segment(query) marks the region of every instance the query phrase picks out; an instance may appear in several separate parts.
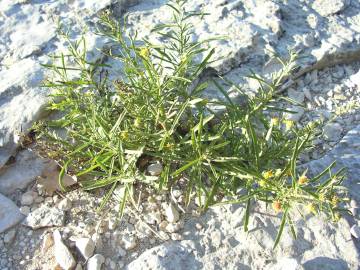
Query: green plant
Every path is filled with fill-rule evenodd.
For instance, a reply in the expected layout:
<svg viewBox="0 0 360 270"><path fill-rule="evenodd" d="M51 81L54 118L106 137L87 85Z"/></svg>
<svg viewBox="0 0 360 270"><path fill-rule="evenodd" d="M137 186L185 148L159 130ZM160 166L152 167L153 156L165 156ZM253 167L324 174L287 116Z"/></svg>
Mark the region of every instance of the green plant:
<svg viewBox="0 0 360 270"><path fill-rule="evenodd" d="M113 45L102 53L108 57L123 64L123 75L113 81L108 81L113 67L96 61L88 60L85 37L73 42L64 31L60 32L68 44L68 52L53 57L53 62L45 66L53 72L44 86L52 89L52 101L48 110L61 112L59 119L37 123L36 128L39 134L38 145L49 156L59 161L63 168L59 178L67 171L76 175L85 190L108 188L101 207L105 205L115 188L121 184L124 188L124 194L120 204L121 215L127 201L138 187L138 182L150 185L159 190L167 190L177 182L180 177L186 177L186 205L193 196L197 196L204 211L210 206L228 203L246 203L244 227L247 232L252 203L262 201L272 205L275 211L282 212L282 220L275 246L277 245L285 224L289 224L295 237L295 230L290 214L306 204L309 211L330 213L333 218L337 218L339 198L337 191L344 178L342 170L332 175L333 163L318 176L310 179L296 168L299 155L309 147L316 128L316 123L310 123L304 128L297 127L292 121L283 119L284 110L277 107L276 102L284 98L279 90L283 80L291 74L295 66L296 55L292 53L288 61L279 60L284 67L275 74L270 82L255 74L249 76L258 81L260 86L255 96L250 96L233 84L238 94L246 99L246 105L236 104L216 81L201 82L197 80L212 60L216 50L209 48L209 40L191 41L193 28L189 18L205 14L185 10L184 1L176 0L167 5L174 11L171 23L158 25L153 32L167 40L162 44L152 44L149 40L137 41L136 36L126 36L124 27L105 13L101 17L97 34L113 39ZM224 100L208 100L204 93L209 83L213 83L224 96ZM149 176L146 170L149 163L159 162L163 168L159 176ZM53 130L66 129L66 137L62 138ZM224 201L223 196L232 196L234 200ZM223 107L221 112L214 111L214 106ZM203 61L196 61L201 53Z"/></svg>

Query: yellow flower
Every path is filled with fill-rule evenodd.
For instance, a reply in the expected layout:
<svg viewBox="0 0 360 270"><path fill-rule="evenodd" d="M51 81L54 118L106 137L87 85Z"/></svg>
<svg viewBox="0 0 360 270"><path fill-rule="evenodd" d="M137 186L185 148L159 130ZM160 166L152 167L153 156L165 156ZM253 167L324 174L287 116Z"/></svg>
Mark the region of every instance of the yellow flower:
<svg viewBox="0 0 360 270"><path fill-rule="evenodd" d="M279 124L279 118L275 117L271 118L270 122L271 126L278 126Z"/></svg>
<svg viewBox="0 0 360 270"><path fill-rule="evenodd" d="M165 148L170 149L171 149L175 146L174 145L173 143L167 143L165 146Z"/></svg>
<svg viewBox="0 0 360 270"><path fill-rule="evenodd" d="M263 179L259 181L260 188L261 187L267 186L266 185L267 182Z"/></svg>
<svg viewBox="0 0 360 270"><path fill-rule="evenodd" d="M121 139L125 140L128 139L128 131L122 131L120 135Z"/></svg>
<svg viewBox="0 0 360 270"><path fill-rule="evenodd" d="M150 50L148 48L144 47L140 49L139 55L143 57L144 58L148 58L150 54Z"/></svg>
<svg viewBox="0 0 360 270"><path fill-rule="evenodd" d="M335 195L334 195L331 200L331 203L334 207L338 205L337 204L339 203L339 198Z"/></svg>
<svg viewBox="0 0 360 270"><path fill-rule="evenodd" d="M272 205L273 209L277 212L280 212L281 210L281 206L282 208L281 203L281 202L277 200L278 201L274 201Z"/></svg>
<svg viewBox="0 0 360 270"><path fill-rule="evenodd" d="M262 175L265 179L268 179L274 176L274 174L272 170L270 170L263 172Z"/></svg>
<svg viewBox="0 0 360 270"><path fill-rule="evenodd" d="M285 125L285 128L288 132L294 125L294 121L287 119L285 120L283 120L283 121Z"/></svg>
<svg viewBox="0 0 360 270"><path fill-rule="evenodd" d="M134 121L134 127L139 128L141 125L141 119L137 117Z"/></svg>
<svg viewBox="0 0 360 270"><path fill-rule="evenodd" d="M306 206L306 210L310 213L313 213L315 215L317 214L315 205L312 203L311 203Z"/></svg>
<svg viewBox="0 0 360 270"><path fill-rule="evenodd" d="M281 169L276 169L275 174L276 177L279 177L281 175L282 171Z"/></svg>
<svg viewBox="0 0 360 270"><path fill-rule="evenodd" d="M298 184L301 185L306 184L308 181L308 177L306 175L302 175L298 180Z"/></svg>
<svg viewBox="0 0 360 270"><path fill-rule="evenodd" d="M326 201L325 200L325 195L326 194L323 193L319 194L319 200L322 202Z"/></svg>

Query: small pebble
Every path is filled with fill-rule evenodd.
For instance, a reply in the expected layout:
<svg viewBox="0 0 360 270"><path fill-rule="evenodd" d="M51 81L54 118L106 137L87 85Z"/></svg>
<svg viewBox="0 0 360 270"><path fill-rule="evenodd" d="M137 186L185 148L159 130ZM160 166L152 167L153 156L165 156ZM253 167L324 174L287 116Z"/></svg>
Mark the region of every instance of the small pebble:
<svg viewBox="0 0 360 270"><path fill-rule="evenodd" d="M20 212L24 215L27 216L30 212L30 207L28 206L23 206L19 208Z"/></svg>
<svg viewBox="0 0 360 270"><path fill-rule="evenodd" d="M102 265L103 263L104 265L105 260L104 256L100 254L96 254L90 258L87 263L87 270L100 270Z"/></svg>
<svg viewBox="0 0 360 270"><path fill-rule="evenodd" d="M11 230L7 232L4 236L4 243L8 244L8 243L12 242L15 238L16 232L15 230Z"/></svg>
<svg viewBox="0 0 360 270"><path fill-rule="evenodd" d="M95 245L94 241L90 238L80 238L76 240L75 244L78 249L85 259L86 259L90 258L93 254L95 249Z"/></svg>
<svg viewBox="0 0 360 270"><path fill-rule="evenodd" d="M21 197L21 205L30 205L34 202L34 198L32 193L34 192L31 191L29 192L24 193Z"/></svg>
<svg viewBox="0 0 360 270"><path fill-rule="evenodd" d="M178 221L180 216L178 212L173 204L170 204L166 207L165 212L166 218L168 222L170 222L174 223Z"/></svg>
<svg viewBox="0 0 360 270"><path fill-rule="evenodd" d="M123 236L122 241L123 245L126 250L130 250L135 248L137 244L137 240L135 236L131 236L127 234Z"/></svg>
<svg viewBox="0 0 360 270"><path fill-rule="evenodd" d="M61 200L58 205L58 207L60 210L67 211L71 209L72 207L72 203L70 199L66 198L62 200Z"/></svg>
<svg viewBox="0 0 360 270"><path fill-rule="evenodd" d="M160 175L163 169L163 167L161 163L153 163L155 164L150 164L147 169L148 173L152 176L156 176Z"/></svg>

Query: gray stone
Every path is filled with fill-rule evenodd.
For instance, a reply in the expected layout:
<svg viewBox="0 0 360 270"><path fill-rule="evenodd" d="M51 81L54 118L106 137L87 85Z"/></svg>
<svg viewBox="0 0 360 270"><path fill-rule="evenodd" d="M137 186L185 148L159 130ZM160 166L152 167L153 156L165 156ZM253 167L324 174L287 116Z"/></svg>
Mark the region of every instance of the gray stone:
<svg viewBox="0 0 360 270"><path fill-rule="evenodd" d="M11 230L5 234L4 237L4 243L11 243L15 238L16 232L15 230Z"/></svg>
<svg viewBox="0 0 360 270"><path fill-rule="evenodd" d="M294 105L287 109L293 113L286 113L285 118L292 121L297 122L300 120L303 115L305 111L302 107Z"/></svg>
<svg viewBox="0 0 360 270"><path fill-rule="evenodd" d="M9 194L13 193L16 189L20 189L24 188L33 181L37 176L41 175L43 169L45 164L42 159L37 156L33 151L25 150L18 153L15 163L1 169L0 172L0 193L5 194Z"/></svg>
<svg viewBox="0 0 360 270"><path fill-rule="evenodd" d="M1 194L0 195L0 233L1 233L12 227L21 221L24 217L20 212L17 206L9 199Z"/></svg>
<svg viewBox="0 0 360 270"><path fill-rule="evenodd" d="M157 176L160 175L163 169L163 167L161 163L153 163L155 164L150 164L147 169L148 173L153 176Z"/></svg>
<svg viewBox="0 0 360 270"><path fill-rule="evenodd" d="M343 130L342 126L338 123L329 123L325 125L323 130L324 136L327 140L332 141L338 141L341 137L342 132Z"/></svg>
<svg viewBox="0 0 360 270"><path fill-rule="evenodd" d="M21 196L21 205L25 206L29 206L30 205L34 202L34 198L33 193L34 192L30 191L25 193Z"/></svg>
<svg viewBox="0 0 360 270"><path fill-rule="evenodd" d="M32 228L33 229L37 229L46 227L59 226L63 226L64 224L65 216L63 211L56 208L49 207L45 205L43 205L39 208L38 208L29 214L24 221L23 224Z"/></svg>
<svg viewBox="0 0 360 270"><path fill-rule="evenodd" d="M290 88L288 91L288 97L296 102L301 104L302 102L303 104L305 95L304 93L299 91L295 91L294 89Z"/></svg>

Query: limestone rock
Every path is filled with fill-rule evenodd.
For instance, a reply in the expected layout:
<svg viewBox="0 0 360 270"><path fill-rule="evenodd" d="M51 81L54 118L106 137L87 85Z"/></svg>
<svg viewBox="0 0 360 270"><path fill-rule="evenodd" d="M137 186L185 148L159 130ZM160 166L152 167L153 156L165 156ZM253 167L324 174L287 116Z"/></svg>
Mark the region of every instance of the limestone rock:
<svg viewBox="0 0 360 270"><path fill-rule="evenodd" d="M75 244L78 249L85 259L86 259L90 258L93 254L95 249L95 245L94 241L90 238L81 238L76 240Z"/></svg>
<svg viewBox="0 0 360 270"><path fill-rule="evenodd" d="M71 209L72 207L72 203L70 199L66 198L65 198L59 202L58 207L60 210L67 211Z"/></svg>
<svg viewBox="0 0 360 270"><path fill-rule="evenodd" d="M360 238L360 227L356 225L353 225L350 230L351 235L354 237L358 239Z"/></svg>
<svg viewBox="0 0 360 270"><path fill-rule="evenodd" d="M76 262L73 256L67 247L62 241L60 232L56 229L53 233L54 245L54 252L55 258L57 262L62 268L62 269L69 270L74 268L76 264Z"/></svg>
<svg viewBox="0 0 360 270"><path fill-rule="evenodd" d="M4 243L10 243L14 240L16 233L16 231L15 230L11 230L5 234L4 237Z"/></svg>
<svg viewBox="0 0 360 270"><path fill-rule="evenodd" d="M324 137L329 140L332 141L336 141L340 139L341 138L341 134L343 129L341 125L338 123L329 123L324 126Z"/></svg>
<svg viewBox="0 0 360 270"><path fill-rule="evenodd" d="M123 244L125 249L127 250L131 250L135 248L137 245L137 240L136 236L131 236L126 234L126 235L123 236L122 241Z"/></svg>
<svg viewBox="0 0 360 270"><path fill-rule="evenodd" d="M177 210L174 205L170 203L166 208L165 210L166 220L173 223L178 221L180 217L180 216Z"/></svg>
<svg viewBox="0 0 360 270"><path fill-rule="evenodd" d="M0 172L0 193L7 195L13 193L17 189L21 189L26 187L30 183L38 176L40 175L44 167L44 163L42 159L37 156L33 151L25 150L18 153L15 160L15 163L1 169Z"/></svg>
<svg viewBox="0 0 360 270"><path fill-rule="evenodd" d="M0 195L0 233L1 233L12 227L21 221L24 217L20 212L17 206L9 199L1 194Z"/></svg>
<svg viewBox="0 0 360 270"><path fill-rule="evenodd" d="M29 206L30 205L34 202L34 195L32 191L31 191L24 193L21 197L21 205Z"/></svg>
<svg viewBox="0 0 360 270"><path fill-rule="evenodd" d="M350 1L348 0L315 0L312 6L320 15L325 17L336 14L344 10L348 5Z"/></svg>
<svg viewBox="0 0 360 270"><path fill-rule="evenodd" d="M100 270L102 265L105 261L105 257L100 254L96 254L90 258L87 263L87 270Z"/></svg>
<svg viewBox="0 0 360 270"><path fill-rule="evenodd" d="M46 227L59 226L63 226L65 218L64 213L63 211L56 208L49 207L45 205L42 205L42 206L29 214L24 221L23 224L32 228L33 229L37 229Z"/></svg>
<svg viewBox="0 0 360 270"><path fill-rule="evenodd" d="M187 247L180 244L164 244L159 246L152 248L146 251L142 254L135 260L125 267L126 270L154 269L164 270L173 269L171 270L192 269L202 269L203 264L196 260L194 256L191 252Z"/></svg>

